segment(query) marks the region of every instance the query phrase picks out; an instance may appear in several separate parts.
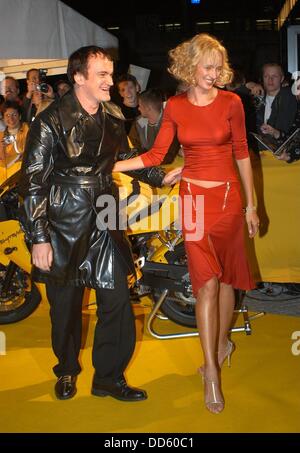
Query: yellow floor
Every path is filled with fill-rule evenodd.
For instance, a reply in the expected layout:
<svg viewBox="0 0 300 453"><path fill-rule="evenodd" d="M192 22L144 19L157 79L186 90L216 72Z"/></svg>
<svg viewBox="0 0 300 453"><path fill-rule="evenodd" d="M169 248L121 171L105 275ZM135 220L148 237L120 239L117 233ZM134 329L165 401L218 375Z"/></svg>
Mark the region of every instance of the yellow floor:
<svg viewBox="0 0 300 453"><path fill-rule="evenodd" d="M201 381L195 370L202 361L198 338L167 340L158 340L151 337L145 332L145 315L150 308L135 305L137 321L138 341L134 359L128 369L127 378L130 383L145 388L150 396L146 402L130 403L119 402L111 398L98 398L90 395L90 388L93 372L91 364L91 349L93 328L95 321L94 310L84 311L84 320L86 329L85 344L81 356L83 371L78 378L78 393L71 401L57 401L52 393L55 380L50 368L56 363L49 344L50 332L47 304L43 302L35 313L25 320L16 324L0 326L0 330L6 334L7 355L0 355L0 432L105 432L109 433L126 432L191 432L300 432L300 355L293 355L291 349L293 341L291 337L294 331L300 331L299 318L267 315L252 322L253 333L250 337L238 332L232 336L238 348L233 355L231 368L223 367L223 388L227 406L221 415L212 415L204 407ZM163 330L176 327L168 321L157 321Z"/></svg>

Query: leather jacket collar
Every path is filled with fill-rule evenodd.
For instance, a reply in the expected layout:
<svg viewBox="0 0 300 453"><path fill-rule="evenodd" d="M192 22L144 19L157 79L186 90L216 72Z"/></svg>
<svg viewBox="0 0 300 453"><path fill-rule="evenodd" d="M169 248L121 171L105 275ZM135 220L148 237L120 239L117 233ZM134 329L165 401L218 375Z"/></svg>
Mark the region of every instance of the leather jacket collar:
<svg viewBox="0 0 300 453"><path fill-rule="evenodd" d="M59 101L59 108L61 120L64 130L68 131L72 129L77 123L86 119L90 118L89 113L84 110L77 98L75 94L74 90L69 90ZM103 112L121 120L125 120L125 119L119 107L111 102L103 102L100 104L102 107L102 112Z"/></svg>

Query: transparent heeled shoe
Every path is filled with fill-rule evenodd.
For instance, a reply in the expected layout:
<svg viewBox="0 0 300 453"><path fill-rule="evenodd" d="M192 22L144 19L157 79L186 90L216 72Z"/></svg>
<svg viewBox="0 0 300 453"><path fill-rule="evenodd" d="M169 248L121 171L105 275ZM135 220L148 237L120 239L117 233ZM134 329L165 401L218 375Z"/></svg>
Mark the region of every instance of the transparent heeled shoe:
<svg viewBox="0 0 300 453"><path fill-rule="evenodd" d="M204 387L204 400L206 409L212 413L217 414L223 411L225 403L219 386L219 383L213 380L206 377L204 372L202 376Z"/></svg>
<svg viewBox="0 0 300 453"><path fill-rule="evenodd" d="M228 367L231 367L231 356L235 349L235 344L230 340L228 340L227 345L224 351L218 351L218 360L220 368L221 368L227 357L227 361ZM221 355L221 359L220 357Z"/></svg>
<svg viewBox="0 0 300 453"><path fill-rule="evenodd" d="M221 368L227 357L228 368L229 367L231 367L231 356L235 349L235 345L232 341L228 339L227 345L224 351L218 351L218 359L219 367ZM204 365L203 365L199 367L198 371L203 377L204 375ZM221 359L220 357L221 355Z"/></svg>

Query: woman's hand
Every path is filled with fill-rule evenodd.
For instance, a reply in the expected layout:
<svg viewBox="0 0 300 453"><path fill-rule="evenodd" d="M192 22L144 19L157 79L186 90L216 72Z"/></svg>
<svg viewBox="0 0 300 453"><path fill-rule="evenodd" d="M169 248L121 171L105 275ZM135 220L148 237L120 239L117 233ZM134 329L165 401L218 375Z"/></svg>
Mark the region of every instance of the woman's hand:
<svg viewBox="0 0 300 453"><path fill-rule="evenodd" d="M249 210L251 211L246 211L246 220L248 227L249 237L252 238L255 236L258 231L259 227L259 219L255 210Z"/></svg>
<svg viewBox="0 0 300 453"><path fill-rule="evenodd" d="M162 182L163 185L172 185L177 183L181 178L183 167L177 167L166 174Z"/></svg>
<svg viewBox="0 0 300 453"><path fill-rule="evenodd" d="M255 96L263 96L264 94L264 90L262 86L262 85L259 84L254 82L247 82L246 85L246 87L250 90L252 95Z"/></svg>

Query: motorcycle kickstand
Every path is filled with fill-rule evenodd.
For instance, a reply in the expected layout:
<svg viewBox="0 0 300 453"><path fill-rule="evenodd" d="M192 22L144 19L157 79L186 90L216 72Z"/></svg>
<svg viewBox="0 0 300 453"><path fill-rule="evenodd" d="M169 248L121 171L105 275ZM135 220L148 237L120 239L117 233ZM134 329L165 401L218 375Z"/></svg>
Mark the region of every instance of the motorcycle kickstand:
<svg viewBox="0 0 300 453"><path fill-rule="evenodd" d="M147 322L147 329L151 336L158 339L170 339L192 337L200 335L198 331L178 333L160 334L154 330L153 325L155 318L164 319L168 319L166 316L162 317L158 312L160 308L168 294L169 291L166 288L162 293L158 300L154 305ZM244 326L236 327L232 327L230 330L231 333L238 332L244 332L249 336L252 332L251 325L250 321L260 317L264 315L264 312L257 313L249 317L248 310L246 305L241 305L243 306L239 309L234 310L235 312L243 315L244 321Z"/></svg>
<svg viewBox="0 0 300 453"><path fill-rule="evenodd" d="M165 290L164 289L158 300L154 305L152 310L150 313L147 323L147 329L151 336L152 336L158 339L172 339L186 337L190 337L197 336L199 335L198 331L191 332L181 333L160 334L154 330L153 325L155 318L157 318L162 319L161 315L158 314L158 312L165 299L168 294L169 290ZM165 319L169 319L166 317L162 318Z"/></svg>

